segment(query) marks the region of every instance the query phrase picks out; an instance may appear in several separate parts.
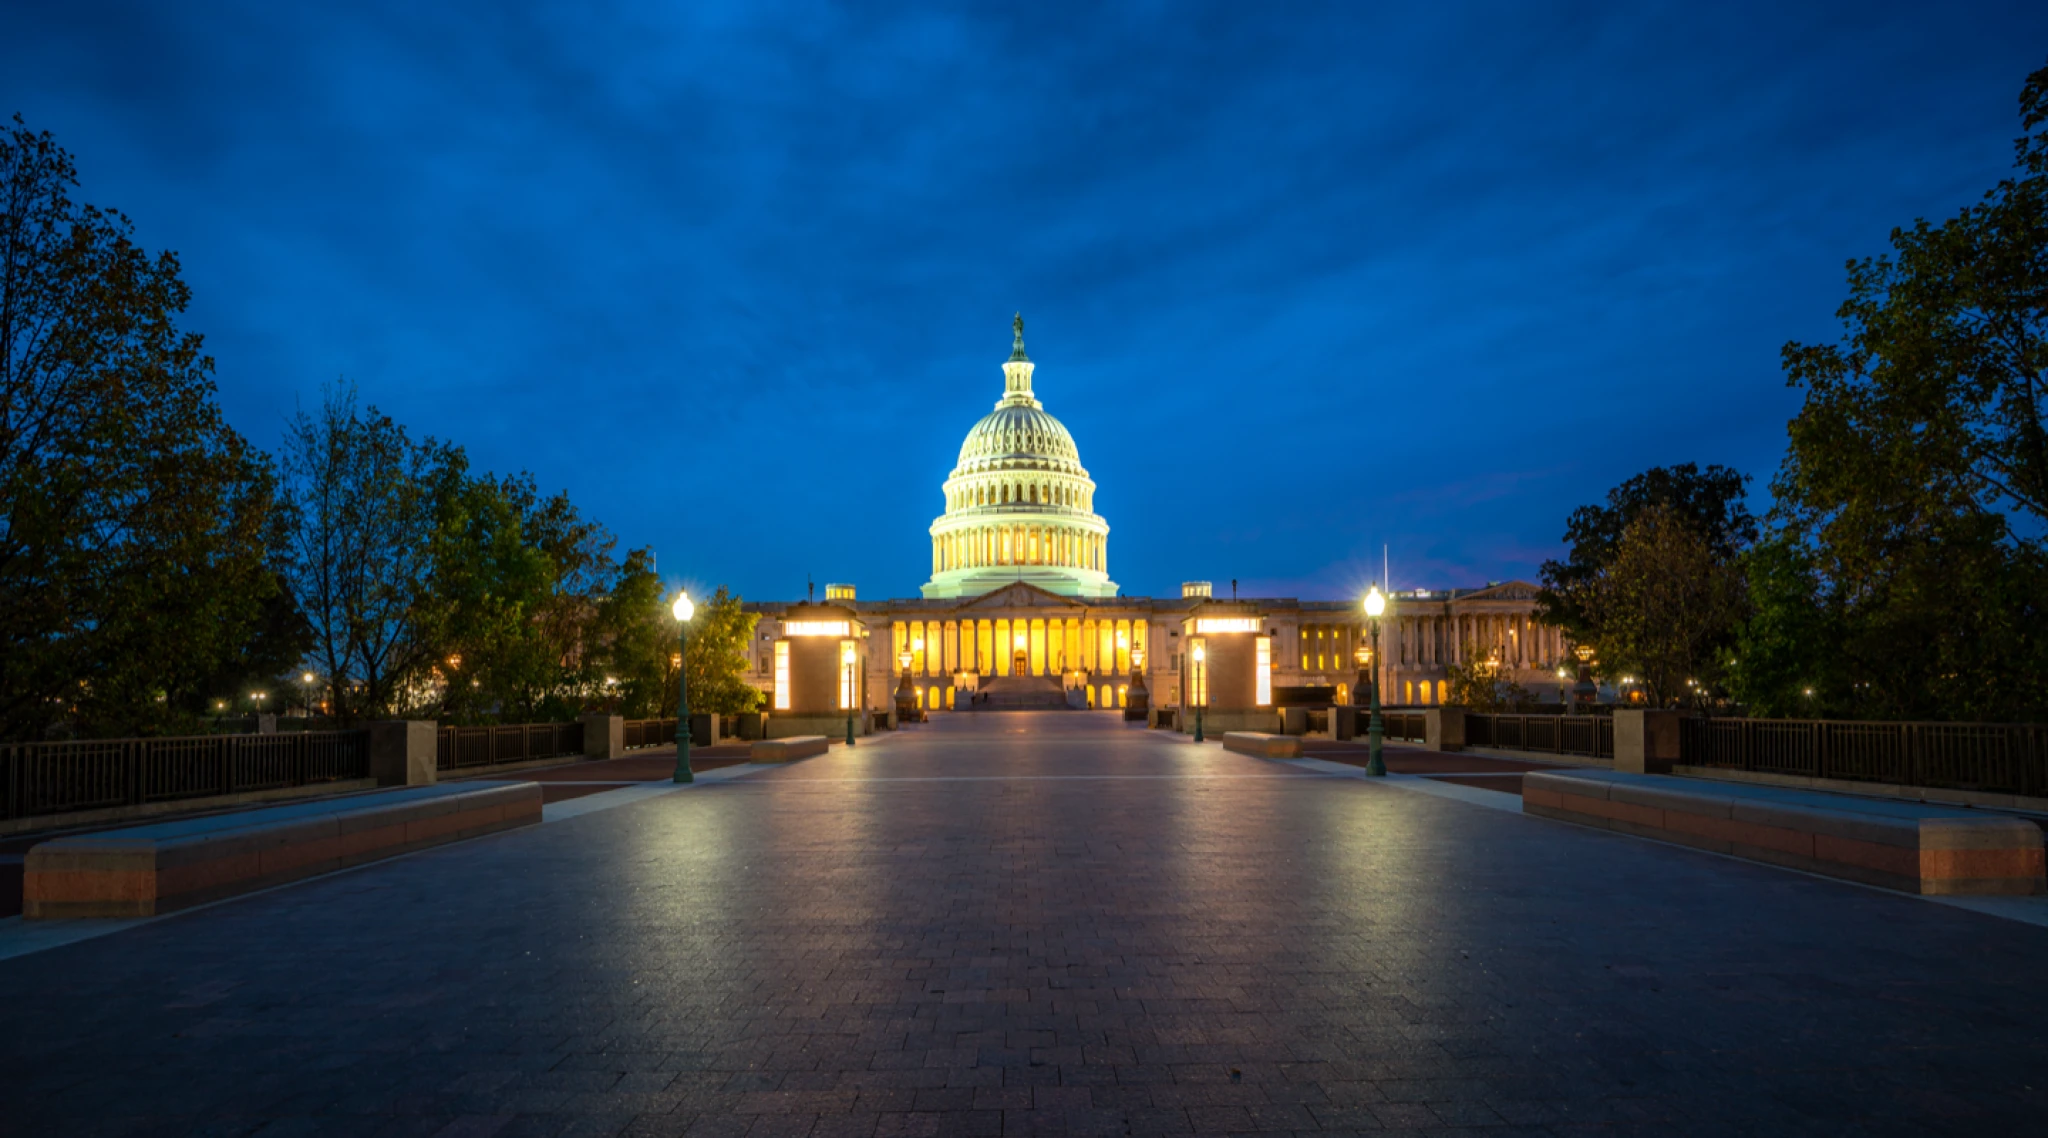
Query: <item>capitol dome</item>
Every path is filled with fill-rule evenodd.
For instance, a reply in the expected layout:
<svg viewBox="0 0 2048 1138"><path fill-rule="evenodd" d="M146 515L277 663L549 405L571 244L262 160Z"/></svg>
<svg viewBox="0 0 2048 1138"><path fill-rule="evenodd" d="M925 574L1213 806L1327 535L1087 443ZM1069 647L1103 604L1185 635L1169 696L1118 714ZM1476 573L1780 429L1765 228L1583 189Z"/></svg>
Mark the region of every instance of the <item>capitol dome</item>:
<svg viewBox="0 0 2048 1138"><path fill-rule="evenodd" d="M1015 338L1011 357L1003 366L1006 391L993 410L967 431L956 466L944 484L946 511L932 523L933 577L921 591L930 598L977 596L1020 580L1067 597L1114 597L1117 587L1106 575L1106 522L1093 512L1094 483L1081 463L1073 437L1031 392L1034 365L1024 351L1021 314L1013 323Z"/></svg>

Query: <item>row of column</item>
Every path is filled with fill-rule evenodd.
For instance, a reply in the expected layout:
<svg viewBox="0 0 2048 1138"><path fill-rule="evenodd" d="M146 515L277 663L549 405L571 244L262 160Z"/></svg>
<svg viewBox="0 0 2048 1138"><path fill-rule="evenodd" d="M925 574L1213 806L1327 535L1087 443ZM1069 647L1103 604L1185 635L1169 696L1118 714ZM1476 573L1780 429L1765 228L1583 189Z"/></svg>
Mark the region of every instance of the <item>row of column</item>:
<svg viewBox="0 0 2048 1138"><path fill-rule="evenodd" d="M1565 658L1567 649L1561 629L1539 623L1529 614L1464 613L1447 616L1401 617L1395 621L1396 644L1385 646L1391 659L1401 664L1434 665L1465 662L1467 649L1482 656L1499 648L1502 663L1521 666L1555 662Z"/></svg>
<svg viewBox="0 0 2048 1138"><path fill-rule="evenodd" d="M1150 627L1145 619L1107 619L1021 618L988 620L902 621L893 623L892 669L903 652L910 651L912 676L948 675L959 670L987 675L1057 675L1072 670L1126 674L1131 670L1134 646L1142 653ZM1019 651L1025 654L1025 668L1015 667Z"/></svg>
<svg viewBox="0 0 2048 1138"><path fill-rule="evenodd" d="M1078 488L1062 484L1044 483L1005 482L960 488L953 493L948 504L949 510L1023 503L1056 505L1085 510L1090 508L1087 496Z"/></svg>
<svg viewBox="0 0 2048 1138"><path fill-rule="evenodd" d="M1106 537L1075 528L1026 525L991 525L958 530L936 536L933 545L933 571L1008 565L1050 565L1102 571L1106 560Z"/></svg>
<svg viewBox="0 0 2048 1138"><path fill-rule="evenodd" d="M1303 671L1318 672L1339 671L1356 668L1354 637L1361 635L1361 630L1350 624L1305 624L1300 627L1300 666Z"/></svg>

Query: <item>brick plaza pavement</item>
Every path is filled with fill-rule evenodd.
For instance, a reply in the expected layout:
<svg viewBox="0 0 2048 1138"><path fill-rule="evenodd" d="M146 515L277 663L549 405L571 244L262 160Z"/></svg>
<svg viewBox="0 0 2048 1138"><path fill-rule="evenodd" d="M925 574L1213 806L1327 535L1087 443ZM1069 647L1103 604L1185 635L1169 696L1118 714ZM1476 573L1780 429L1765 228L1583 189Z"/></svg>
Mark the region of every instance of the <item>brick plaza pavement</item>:
<svg viewBox="0 0 2048 1138"><path fill-rule="evenodd" d="M2048 928L1450 800L1395 785L1226 754L1090 714L958 715L793 766L729 779L319 879L0 962L0 1134L747 1135L1319 1133L1598 1134L2022 1134L2048 1126Z"/></svg>

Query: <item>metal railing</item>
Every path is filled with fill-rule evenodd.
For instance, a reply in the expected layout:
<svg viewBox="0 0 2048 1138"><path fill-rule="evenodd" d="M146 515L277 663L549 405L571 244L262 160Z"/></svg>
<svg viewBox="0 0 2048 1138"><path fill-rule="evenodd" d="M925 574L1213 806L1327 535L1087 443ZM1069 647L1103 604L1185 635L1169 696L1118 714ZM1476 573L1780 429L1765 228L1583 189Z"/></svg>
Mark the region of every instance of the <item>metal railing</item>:
<svg viewBox="0 0 2048 1138"><path fill-rule="evenodd" d="M674 745L677 738L677 720L673 718L666 719L630 720L624 721L624 747L629 750L640 748Z"/></svg>
<svg viewBox="0 0 2048 1138"><path fill-rule="evenodd" d="M1612 759L1614 752L1614 724L1611 717L1583 715L1512 715L1466 714L1465 719L1465 741L1468 745Z"/></svg>
<svg viewBox="0 0 2048 1138"><path fill-rule="evenodd" d="M1680 721L1680 764L1796 776L2048 797L2048 725L1685 718Z"/></svg>
<svg viewBox="0 0 2048 1138"><path fill-rule="evenodd" d="M229 735L12 744L0 745L0 818L10 819L246 793L370 777L369 740L365 730L258 735Z"/></svg>
<svg viewBox="0 0 2048 1138"><path fill-rule="evenodd" d="M584 752L583 724L579 723L485 726L441 726L437 733L437 769L443 771L540 759L579 756Z"/></svg>
<svg viewBox="0 0 2048 1138"><path fill-rule="evenodd" d="M1388 712L1382 711L1383 738L1417 743L1426 741L1426 715L1421 712ZM1365 726L1365 719L1361 716L1361 727Z"/></svg>

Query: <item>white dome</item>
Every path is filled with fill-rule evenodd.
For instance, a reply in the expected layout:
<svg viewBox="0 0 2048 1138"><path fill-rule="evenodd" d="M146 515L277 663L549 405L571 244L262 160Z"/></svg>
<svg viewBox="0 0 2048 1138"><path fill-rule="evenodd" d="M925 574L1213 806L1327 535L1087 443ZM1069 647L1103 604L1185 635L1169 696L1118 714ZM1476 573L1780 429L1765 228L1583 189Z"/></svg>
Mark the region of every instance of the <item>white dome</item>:
<svg viewBox="0 0 2048 1138"><path fill-rule="evenodd" d="M1006 402L974 425L969 431L960 450L956 475L997 468L1020 469L1052 469L1081 474L1078 450L1070 433L1057 419L1036 405Z"/></svg>
<svg viewBox="0 0 2048 1138"><path fill-rule="evenodd" d="M1016 335L1010 359L1003 365L1005 392L993 409L970 428L959 451L958 464L942 487L946 511L932 523L933 577L922 589L926 597L972 597L1021 580L1064 596L1111 597L1117 589L1106 573L1108 524L1092 510L1095 485L1081 464L1073 436L1031 393L1034 367L1023 347L1021 315L1013 323Z"/></svg>

